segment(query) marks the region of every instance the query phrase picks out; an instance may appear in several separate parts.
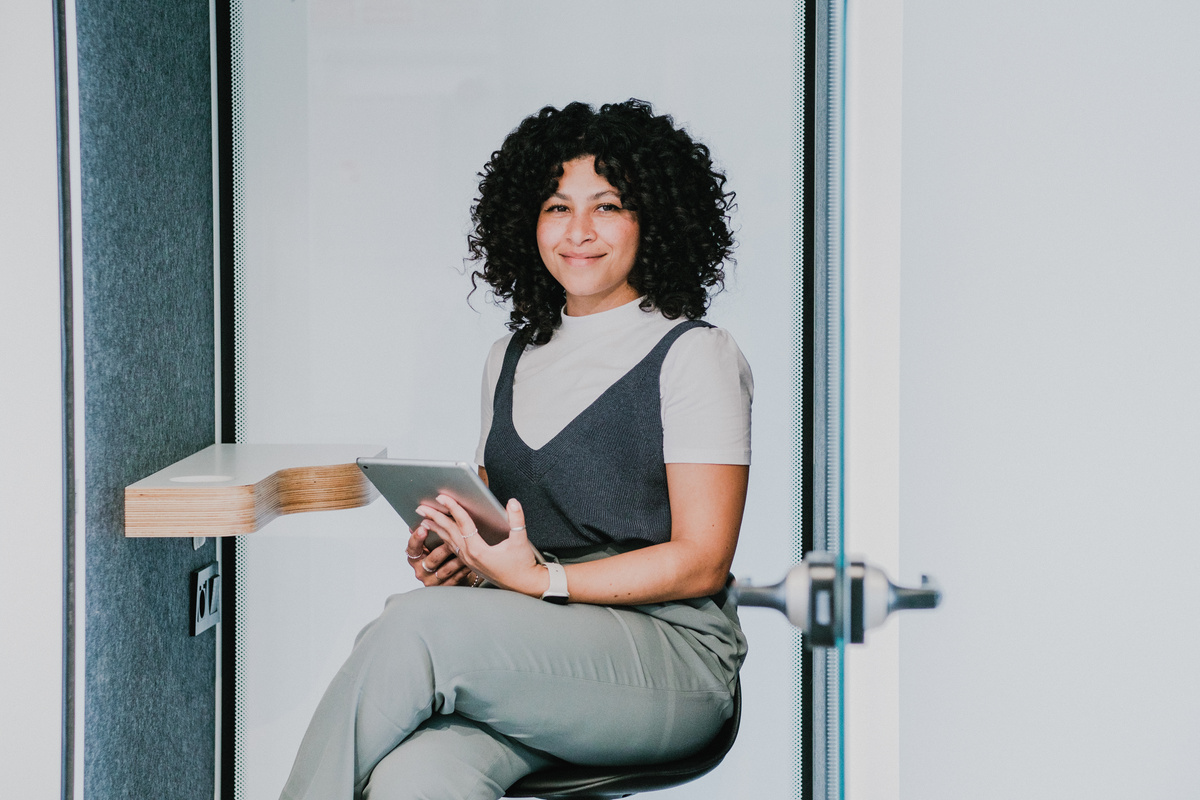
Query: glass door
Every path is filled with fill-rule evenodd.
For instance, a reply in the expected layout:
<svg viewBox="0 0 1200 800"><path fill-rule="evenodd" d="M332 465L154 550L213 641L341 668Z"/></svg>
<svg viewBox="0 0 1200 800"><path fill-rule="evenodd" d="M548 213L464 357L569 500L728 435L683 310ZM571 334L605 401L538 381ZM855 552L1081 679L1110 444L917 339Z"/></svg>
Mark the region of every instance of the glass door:
<svg viewBox="0 0 1200 800"><path fill-rule="evenodd" d="M838 247L836 229L815 221L815 186L829 152L805 127L819 109L816 59L821 3L781 0L734 5L722 2L611 3L597 9L568 3L548 15L542 3L432 2L311 0L286 4L233 2L229 14L228 161L225 275L230 293L230 436L240 442L351 442L383 445L395 457L471 460L478 435L479 369L506 318L464 275L465 236L480 167L519 119L545 105L646 98L711 147L737 195L738 262L708 318L732 332L755 371L754 467L735 574L770 577L812 549L819 529L822 548L837 552L840 506L835 485L819 494L809 487L840 474L837 459L813 464L816 443L841 436L833 421L838 385L819 384L826 398L817 412L804 389L821 373L799 366L816 345L804 331L838 322L808 305L838 288L815 280L814 239ZM384 503L362 509L280 518L252 537L224 544L222 559L227 585L224 753L223 797L253 800L276 797L317 700L348 651L358 630L378 613L387 595L416 588L403 559L404 526ZM827 657L799 646L786 619L750 612L742 618L753 651L744 669L743 731L721 768L673 796L823 797L840 775L840 650ZM430 392L419 376L440 371L446 358L461 365L444 391ZM797 421L806 413L821 421L806 434Z"/></svg>
<svg viewBox="0 0 1200 800"><path fill-rule="evenodd" d="M1169 4L1143 15L1083 4L1055 10L1027 3L850 3L846 85L845 542L911 585L928 569L946 584L946 605L935 614L909 614L869 634L866 646L846 648L846 794L850 797L950 798L1181 797L1195 794L1194 742L1200 741L1200 690L1192 676L1200 649L1192 632L1200 596L1188 568L1200 557L1197 398L1195 311L1200 298L1193 220L1199 212L1196 112L1200 71L1188 35L1200 22L1195 4Z"/></svg>

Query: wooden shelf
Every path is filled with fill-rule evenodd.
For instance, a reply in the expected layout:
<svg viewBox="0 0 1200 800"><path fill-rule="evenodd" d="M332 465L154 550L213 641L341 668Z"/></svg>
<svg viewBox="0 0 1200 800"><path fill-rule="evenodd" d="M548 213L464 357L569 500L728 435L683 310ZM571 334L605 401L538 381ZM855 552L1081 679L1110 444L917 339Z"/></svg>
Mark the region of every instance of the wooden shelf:
<svg viewBox="0 0 1200 800"><path fill-rule="evenodd" d="M369 445L303 445L215 444L125 488L125 536L130 537L199 537L244 535L260 529L277 516L294 513L352 508L369 504L379 495L355 464L356 458L386 456L385 447Z"/></svg>

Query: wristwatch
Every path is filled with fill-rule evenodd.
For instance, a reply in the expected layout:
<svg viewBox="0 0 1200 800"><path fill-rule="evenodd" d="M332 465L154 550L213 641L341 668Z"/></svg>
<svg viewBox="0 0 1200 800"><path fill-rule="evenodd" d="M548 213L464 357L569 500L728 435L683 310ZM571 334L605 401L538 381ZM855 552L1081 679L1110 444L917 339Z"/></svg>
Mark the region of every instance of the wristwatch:
<svg viewBox="0 0 1200 800"><path fill-rule="evenodd" d="M544 564L548 570L550 579L548 589L542 594L541 599L551 603L563 605L568 603L569 595L565 570L561 564L549 561Z"/></svg>

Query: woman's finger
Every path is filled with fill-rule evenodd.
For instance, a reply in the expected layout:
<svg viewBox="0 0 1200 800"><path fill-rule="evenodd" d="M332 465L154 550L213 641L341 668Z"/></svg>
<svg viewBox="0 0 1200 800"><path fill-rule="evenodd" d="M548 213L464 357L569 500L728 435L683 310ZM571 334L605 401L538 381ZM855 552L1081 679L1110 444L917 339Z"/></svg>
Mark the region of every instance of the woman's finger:
<svg viewBox="0 0 1200 800"><path fill-rule="evenodd" d="M410 558L410 562L418 579L427 585L436 571L453 555L446 546L440 546L415 558Z"/></svg>
<svg viewBox="0 0 1200 800"><path fill-rule="evenodd" d="M469 542L478 532L469 513L453 498L447 495L439 495L437 499L439 503L443 504L450 513L452 522L444 527L449 539L449 543L456 554L467 564L474 564L474 560L469 555Z"/></svg>
<svg viewBox="0 0 1200 800"><path fill-rule="evenodd" d="M430 506L420 504L415 511L426 519L422 524L426 525L432 535L436 537L435 541L458 547L454 536L457 531L457 523L443 512Z"/></svg>
<svg viewBox="0 0 1200 800"><path fill-rule="evenodd" d="M449 543L445 543L435 548L424 557L423 561L430 569L437 570L454 558L455 554L452 547Z"/></svg>
<svg viewBox="0 0 1200 800"><path fill-rule="evenodd" d="M439 495L437 500L447 508L458 527L458 533L461 539L468 539L476 535L477 529L473 520L470 515L454 498L447 495Z"/></svg>
<svg viewBox="0 0 1200 800"><path fill-rule="evenodd" d="M417 568L419 580L426 586L444 585L457 583L463 573L469 570L462 562L452 557L436 567L431 564L427 564L432 570L426 571L424 563L418 563Z"/></svg>
<svg viewBox="0 0 1200 800"><path fill-rule="evenodd" d="M431 506L422 504L417 507L416 512L424 517L430 528L439 531L439 534L457 525L454 519L445 513Z"/></svg>
<svg viewBox="0 0 1200 800"><path fill-rule="evenodd" d="M423 559L417 559L412 565L415 577L424 585L430 585L431 581L436 581L435 575L436 569L428 566Z"/></svg>
<svg viewBox="0 0 1200 800"><path fill-rule="evenodd" d="M443 584L451 582L455 575L459 573L465 566L456 558L450 558L436 569L433 576L439 584Z"/></svg>
<svg viewBox="0 0 1200 800"><path fill-rule="evenodd" d="M428 529L424 522L411 531L409 540L406 546L406 556L410 562L423 557L427 552L425 544L428 533Z"/></svg>
<svg viewBox="0 0 1200 800"><path fill-rule="evenodd" d="M527 538L527 533L525 523L525 518L522 506L516 498L511 498L508 502L506 507L510 528L510 537L523 538Z"/></svg>

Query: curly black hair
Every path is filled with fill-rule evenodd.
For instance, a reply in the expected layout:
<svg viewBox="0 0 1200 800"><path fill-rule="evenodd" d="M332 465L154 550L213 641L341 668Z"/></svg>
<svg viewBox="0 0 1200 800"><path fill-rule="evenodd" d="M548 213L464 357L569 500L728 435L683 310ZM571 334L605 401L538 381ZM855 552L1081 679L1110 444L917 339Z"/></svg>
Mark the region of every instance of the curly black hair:
<svg viewBox="0 0 1200 800"><path fill-rule="evenodd" d="M585 103L573 102L560 110L549 106L522 121L492 156L480 174L479 195L471 210L474 232L468 236L469 260L483 265L471 275L474 288L481 279L489 285L497 302L512 300L509 328L530 343L545 344L559 325L566 292L543 265L536 241L536 225L543 202L557 190L564 163L586 155L595 157L595 171L619 191L623 206L637 213L640 233L636 258L629 277L629 283L668 319L699 318L706 312L711 294L724 288L723 263L730 259L734 244L728 217L734 206L734 193L725 191L726 176L714 168L708 147L694 140L667 115L655 116L649 103L632 98L626 102L602 105L598 112Z"/></svg>

